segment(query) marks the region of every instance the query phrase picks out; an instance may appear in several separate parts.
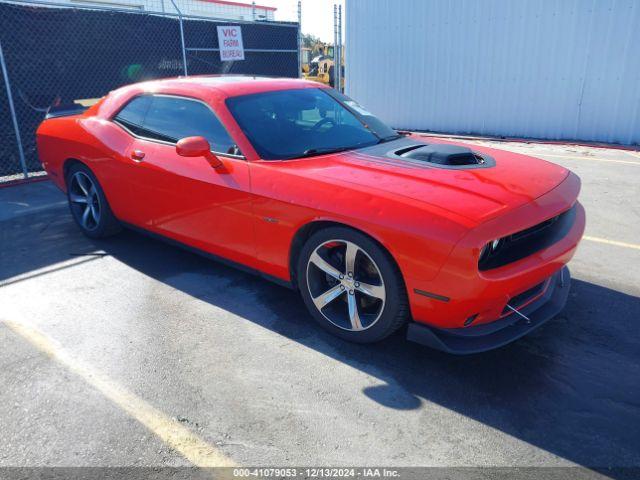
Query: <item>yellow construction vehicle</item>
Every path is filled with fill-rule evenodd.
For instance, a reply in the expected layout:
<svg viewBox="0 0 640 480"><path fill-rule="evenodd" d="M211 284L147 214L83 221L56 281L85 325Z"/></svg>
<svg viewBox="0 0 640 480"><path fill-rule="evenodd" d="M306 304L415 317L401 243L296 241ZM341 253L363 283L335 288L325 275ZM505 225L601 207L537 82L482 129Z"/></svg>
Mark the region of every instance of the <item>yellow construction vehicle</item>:
<svg viewBox="0 0 640 480"><path fill-rule="evenodd" d="M319 41L317 41L309 47L302 47L302 67L303 73L309 73L311 63L319 57L333 57L333 46L329 44L325 44Z"/></svg>
<svg viewBox="0 0 640 480"><path fill-rule="evenodd" d="M311 58L312 53L312 49L307 47L302 47L301 50L301 58L302 70L302 74L306 77L309 72L309 66L312 56Z"/></svg>
<svg viewBox="0 0 640 480"><path fill-rule="evenodd" d="M333 86L334 82L334 45L317 42L312 48L302 47L302 69L304 78L313 81ZM340 63L343 65L343 61Z"/></svg>

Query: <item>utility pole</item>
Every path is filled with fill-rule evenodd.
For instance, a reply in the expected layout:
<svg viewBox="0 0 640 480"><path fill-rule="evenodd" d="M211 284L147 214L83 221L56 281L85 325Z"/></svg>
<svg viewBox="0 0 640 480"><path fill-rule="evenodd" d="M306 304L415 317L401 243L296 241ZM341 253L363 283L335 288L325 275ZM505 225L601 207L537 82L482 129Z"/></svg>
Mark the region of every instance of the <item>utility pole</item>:
<svg viewBox="0 0 640 480"><path fill-rule="evenodd" d="M337 6L338 5L334 4L334 32L333 53L334 65L333 78L334 88L338 90L337 77L337 70L338 60L337 56L338 42L338 38L337 15Z"/></svg>
<svg viewBox="0 0 640 480"><path fill-rule="evenodd" d="M338 91L342 92L342 58L343 54L342 49L342 5L339 5L338 10L338 61L336 65L338 81L337 84Z"/></svg>
<svg viewBox="0 0 640 480"><path fill-rule="evenodd" d="M297 4L298 30L298 77L302 79L302 33L301 29L302 11L301 4L302 4L301 0L298 0Z"/></svg>

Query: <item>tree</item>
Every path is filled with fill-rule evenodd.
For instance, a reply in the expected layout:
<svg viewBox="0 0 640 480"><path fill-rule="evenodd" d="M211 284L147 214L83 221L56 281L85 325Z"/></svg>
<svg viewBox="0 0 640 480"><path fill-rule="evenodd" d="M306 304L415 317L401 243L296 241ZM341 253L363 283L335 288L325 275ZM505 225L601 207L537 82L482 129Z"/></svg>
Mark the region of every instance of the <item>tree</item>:
<svg viewBox="0 0 640 480"><path fill-rule="evenodd" d="M307 34L303 33L302 36L302 46L308 48L313 48L313 47L316 43L320 42L320 39L311 34Z"/></svg>

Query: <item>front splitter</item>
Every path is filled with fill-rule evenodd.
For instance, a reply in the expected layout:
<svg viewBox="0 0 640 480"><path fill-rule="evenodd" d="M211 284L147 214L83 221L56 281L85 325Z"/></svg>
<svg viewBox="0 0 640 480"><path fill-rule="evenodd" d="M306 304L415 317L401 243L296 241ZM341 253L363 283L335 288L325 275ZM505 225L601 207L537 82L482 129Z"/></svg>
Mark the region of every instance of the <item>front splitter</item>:
<svg viewBox="0 0 640 480"><path fill-rule="evenodd" d="M449 329L441 329L414 322L408 326L407 339L448 353L462 355L484 352L506 345L526 335L556 316L562 311L567 301L570 288L571 279L568 267L564 267L552 276L547 290L541 297L518 311L528 319L514 313L505 319L497 320L505 325L501 328L487 329L488 324L465 328ZM485 330L491 333L484 334Z"/></svg>

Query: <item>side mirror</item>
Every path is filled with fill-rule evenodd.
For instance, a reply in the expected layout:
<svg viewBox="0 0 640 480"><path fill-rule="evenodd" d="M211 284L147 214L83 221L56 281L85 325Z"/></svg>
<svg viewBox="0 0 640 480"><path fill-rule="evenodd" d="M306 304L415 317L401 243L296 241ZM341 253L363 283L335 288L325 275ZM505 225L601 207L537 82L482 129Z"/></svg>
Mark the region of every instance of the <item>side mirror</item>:
<svg viewBox="0 0 640 480"><path fill-rule="evenodd" d="M178 141L176 145L176 151L178 155L185 157L205 157L210 162L213 167L217 167L222 164L218 158L211 152L211 148L209 143L203 136L193 136L184 138Z"/></svg>
<svg viewBox="0 0 640 480"><path fill-rule="evenodd" d="M186 157L195 157L206 156L210 151L210 143L203 137L197 136L183 138L177 142L176 149L178 155Z"/></svg>

